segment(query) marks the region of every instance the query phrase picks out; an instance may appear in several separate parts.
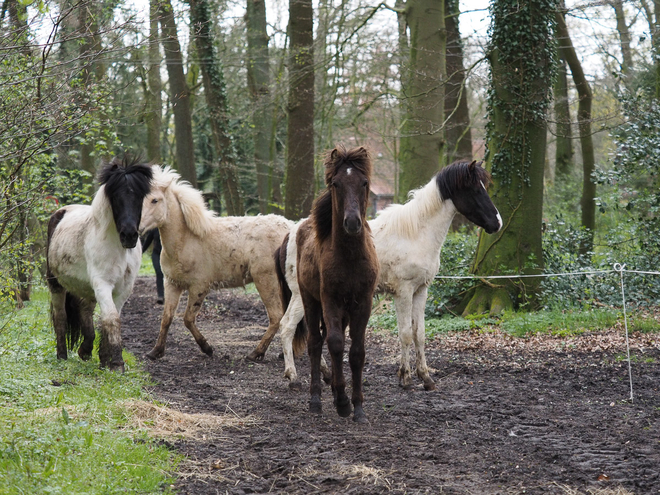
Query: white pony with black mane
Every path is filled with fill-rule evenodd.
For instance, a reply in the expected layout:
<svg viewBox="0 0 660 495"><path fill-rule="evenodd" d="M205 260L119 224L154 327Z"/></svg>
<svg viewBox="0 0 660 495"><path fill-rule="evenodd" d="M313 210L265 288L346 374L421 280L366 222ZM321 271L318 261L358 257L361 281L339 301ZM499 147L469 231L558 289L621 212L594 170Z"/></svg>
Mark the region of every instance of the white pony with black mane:
<svg viewBox="0 0 660 495"><path fill-rule="evenodd" d="M147 355L151 360L164 356L168 331L183 290L188 290L188 302L184 317L184 324L192 334L202 351L210 356L214 351L197 328L195 320L210 289L238 287L254 282L268 313L269 326L260 343L246 358L257 361L263 359L265 352L278 329L283 312L279 294L279 286L272 254L294 224L280 215L266 215L238 217L218 217L206 207L201 193L168 167L153 166L153 187L144 201L140 231L145 232L157 227L160 233L162 248L160 262L165 278L165 300L159 336L155 346Z"/></svg>
<svg viewBox="0 0 660 495"><path fill-rule="evenodd" d="M133 161L115 159L101 168L98 177L100 185L91 205L70 205L59 209L52 215L48 225L47 264L47 280L51 296L51 315L56 334L58 359L67 359L67 347L72 350L83 337L78 353L84 361L91 357L94 339L93 314L96 303L100 305L101 335L99 357L101 366L124 371L120 322L120 311L131 293L141 262L141 247L138 243L138 229L144 197L149 191L152 172L150 165Z"/></svg>
<svg viewBox="0 0 660 495"><path fill-rule="evenodd" d="M374 242L380 265L379 290L393 295L397 316L398 331L401 344L401 359L398 373L400 385L405 388L412 387L410 352L413 342L416 350L416 371L426 390L435 390L435 384L430 376L424 352L425 334L425 307L428 289L439 269L439 255L454 216L458 211L490 234L498 231L502 226L501 216L488 195L486 188L490 182L490 176L479 162L454 162L437 173L427 185L410 193L410 202L388 206L376 219L369 222L374 238ZM303 311L296 279L296 227L276 252L283 302L287 308L281 323L282 331L281 335L285 364L285 376L293 387L299 387L293 355L304 351L306 333L302 325ZM324 374L327 380L329 373L326 367Z"/></svg>

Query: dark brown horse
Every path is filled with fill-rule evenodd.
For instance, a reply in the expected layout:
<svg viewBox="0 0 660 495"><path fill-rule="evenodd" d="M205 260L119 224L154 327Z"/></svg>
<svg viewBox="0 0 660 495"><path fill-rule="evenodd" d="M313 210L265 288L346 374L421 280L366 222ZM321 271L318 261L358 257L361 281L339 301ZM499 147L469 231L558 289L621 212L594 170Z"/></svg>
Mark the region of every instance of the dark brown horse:
<svg viewBox="0 0 660 495"><path fill-rule="evenodd" d="M366 219L371 163L367 150L362 147L350 150L339 147L328 154L325 163L325 178L327 189L315 200L310 218L301 224L297 233L297 277L304 308L306 324L309 330L308 351L311 363L310 412L321 413L321 355L324 338L327 343L332 362L332 388L335 406L340 417L348 417L351 412L351 404L345 391L346 385L342 367L346 326L350 326L351 347L349 353L349 362L352 374L354 421L362 423L368 422L363 408L362 375L365 359L364 341L366 328L371 312L372 299L378 278L379 266L369 227ZM320 328L322 319L323 335Z"/></svg>

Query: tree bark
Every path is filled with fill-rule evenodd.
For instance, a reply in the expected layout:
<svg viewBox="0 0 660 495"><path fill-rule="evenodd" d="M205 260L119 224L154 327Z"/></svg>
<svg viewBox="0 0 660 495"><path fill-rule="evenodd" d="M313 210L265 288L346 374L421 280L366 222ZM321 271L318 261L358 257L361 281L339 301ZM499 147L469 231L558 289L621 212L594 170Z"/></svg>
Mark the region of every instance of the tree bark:
<svg viewBox="0 0 660 495"><path fill-rule="evenodd" d="M183 66L183 58L178 38L177 28L172 7L171 0L160 0L160 9L161 40L165 55L174 120L176 146L175 151L176 167L183 179L187 180L193 187L197 187L197 177L194 156L194 144L193 140L190 98L190 91L185 78Z"/></svg>
<svg viewBox="0 0 660 495"><path fill-rule="evenodd" d="M625 13L623 5L623 0L610 0L610 5L613 9L615 13L616 23L616 27L619 37L622 56L621 67L621 72L626 80L633 69L633 62L631 46L631 36L625 17Z"/></svg>
<svg viewBox="0 0 660 495"><path fill-rule="evenodd" d="M591 128L592 92L570 38L563 13L557 11L556 16L559 44L562 57L567 61L579 96L578 111L578 126L580 138L583 166L583 188L581 200L581 218L582 226L587 229L589 234L580 247L580 253L584 255L593 250L593 233L595 229L595 200L596 186L591 177L595 169L594 149Z"/></svg>
<svg viewBox="0 0 660 495"><path fill-rule="evenodd" d="M498 233L491 235L481 233L472 270L476 275L521 274L532 275L540 273L543 267L542 230L543 182L546 151L546 116L550 101L550 82L552 77L554 56L553 0L497 0L491 3L491 38L489 44L490 80L487 166L492 171L493 183L489 192L502 217L503 227ZM493 315L514 307L514 303L537 307L540 278L532 277L518 280L508 279L486 281L469 291L461 306L464 314L488 312ZM517 44L508 43L514 33Z"/></svg>
<svg viewBox="0 0 660 495"><path fill-rule="evenodd" d="M445 0L445 9L447 14L445 19L447 34L446 59L447 84L445 92L445 114L447 122L445 131L447 164L457 160L472 160L472 143L469 111L467 97L467 89L465 85L465 72L463 64L463 47L459 27L459 5L457 0Z"/></svg>
<svg viewBox="0 0 660 495"><path fill-rule="evenodd" d="M410 54L407 80L408 84L403 89L404 120L400 148L399 201L405 200L407 192L426 183L439 168L443 147L444 89L446 70L445 58L446 44L444 1L428 0L407 0L405 9L406 21L410 31Z"/></svg>
<svg viewBox="0 0 660 495"><path fill-rule="evenodd" d="M215 51L210 30L211 22L210 6L208 0L190 0L191 12L191 20L193 24L194 39L201 68L205 96L208 108L221 185L227 213L232 216L243 216L244 210L236 169L236 150L229 130L228 113L228 106L223 69Z"/></svg>
<svg viewBox="0 0 660 495"><path fill-rule="evenodd" d="M290 38L287 149L285 197L285 217L292 219L298 219L307 216L311 210L314 194L314 94L313 9L311 0L289 0L289 34Z"/></svg>
<svg viewBox="0 0 660 495"><path fill-rule="evenodd" d="M147 105L147 111L145 116L145 120L147 128L147 150L148 158L153 163L162 164L161 145L162 113L162 82L160 72L161 57L160 48L160 40L158 26L159 0L150 0L150 26L148 56L147 89L146 93Z"/></svg>
<svg viewBox="0 0 660 495"><path fill-rule="evenodd" d="M560 54L558 65L558 72L554 87L554 108L556 124L556 142L555 165L555 175L557 179L562 180L569 176L573 169L574 164L573 157L572 129L570 111L566 63Z"/></svg>
<svg viewBox="0 0 660 495"><path fill-rule="evenodd" d="M247 0L246 18L248 55L247 68L248 85L254 110L252 118L253 126L254 158L257 181L257 190L260 213L266 213L270 211L269 204L272 198L271 188L274 170L274 157L270 153L270 130L272 125L273 113L270 92L269 55L265 0Z"/></svg>

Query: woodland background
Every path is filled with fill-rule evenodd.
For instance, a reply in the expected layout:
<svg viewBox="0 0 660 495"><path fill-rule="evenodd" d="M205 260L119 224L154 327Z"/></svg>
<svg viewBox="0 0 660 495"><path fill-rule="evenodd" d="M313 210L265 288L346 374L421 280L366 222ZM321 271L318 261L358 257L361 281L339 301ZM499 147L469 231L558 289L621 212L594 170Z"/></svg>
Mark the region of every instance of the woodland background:
<svg viewBox="0 0 660 495"><path fill-rule="evenodd" d="M438 169L456 159L484 159L495 180L490 192L506 224L497 235L487 236L458 218L443 251L441 273L486 275L551 273L610 267L616 261L639 270L654 270L659 266L660 70L660 0L557 1L543 0L472 2L417 0L288 0L230 0L54 1L3 0L0 21L0 283L3 299L26 300L43 267L46 220L58 205L90 201L95 171L103 160L128 152L173 168L205 194L211 208L224 215L278 213L294 219L306 216L322 184L322 153L339 143L368 146L373 154L372 213L389 202L404 202L408 191L427 182ZM616 278L582 276L566 279L439 281L432 287L428 313L494 314L518 308L579 308L620 304ZM628 297L637 305L657 305L660 293L656 280L639 276L628 279Z"/></svg>

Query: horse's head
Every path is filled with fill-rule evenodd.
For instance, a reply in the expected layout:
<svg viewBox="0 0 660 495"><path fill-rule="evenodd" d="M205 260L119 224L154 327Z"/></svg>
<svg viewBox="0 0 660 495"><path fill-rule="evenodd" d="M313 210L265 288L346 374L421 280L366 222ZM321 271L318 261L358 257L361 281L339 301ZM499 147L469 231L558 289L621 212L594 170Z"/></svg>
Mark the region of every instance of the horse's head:
<svg viewBox="0 0 660 495"><path fill-rule="evenodd" d="M436 183L443 200L451 200L458 211L464 215L468 220L481 227L489 234L499 231L502 226L502 218L487 192L487 187L491 182L490 174L475 161L470 162L465 161L453 163L439 172L436 177Z"/></svg>
<svg viewBox="0 0 660 495"><path fill-rule="evenodd" d="M111 207L114 221L123 248L134 248L138 240L138 230L141 218L143 200L149 191L152 177L152 169L147 163L140 163L138 159L130 160L126 157L122 160L116 158L103 166L99 172L98 179L104 189L104 193Z"/></svg>
<svg viewBox="0 0 660 495"><path fill-rule="evenodd" d="M325 163L326 172L325 177L332 200L333 214L342 219L342 225L345 232L350 235L357 235L361 233L365 219L368 200L371 166L370 158L367 150L363 147L347 150L343 147L336 147L328 156Z"/></svg>

